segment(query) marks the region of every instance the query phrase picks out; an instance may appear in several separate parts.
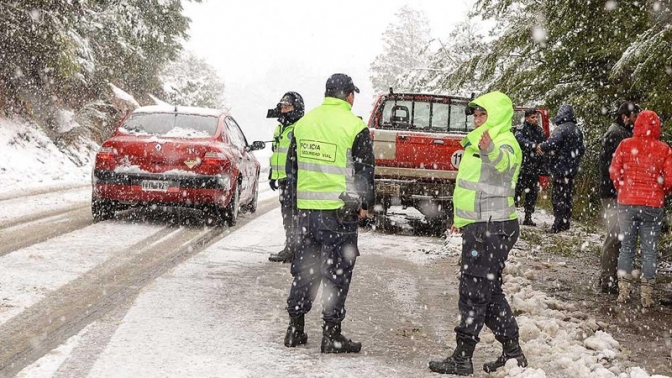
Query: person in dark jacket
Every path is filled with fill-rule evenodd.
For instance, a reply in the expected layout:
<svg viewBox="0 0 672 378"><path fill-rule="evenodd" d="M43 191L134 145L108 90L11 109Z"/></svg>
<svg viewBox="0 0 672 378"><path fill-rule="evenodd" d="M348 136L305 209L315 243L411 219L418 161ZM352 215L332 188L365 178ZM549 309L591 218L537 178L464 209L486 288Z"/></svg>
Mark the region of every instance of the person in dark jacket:
<svg viewBox="0 0 672 378"><path fill-rule="evenodd" d="M633 127L638 114L641 110L637 104L627 101L619 106L615 120L604 134L602 148L599 159L601 175L600 188L600 195L606 223L606 234L602 250L601 265L601 273L599 283L601 293L607 293L616 294L618 290L616 273L619 253L621 245L619 238L620 229L618 221L617 200L617 194L610 176L609 169L615 151L622 140L632 137Z"/></svg>
<svg viewBox="0 0 672 378"><path fill-rule="evenodd" d="M536 150L537 145L545 141L546 137L543 130L538 123L538 113L536 109L529 109L525 111L525 119L522 125L515 128L515 137L519 144L523 155L523 159L519 177L515 190L515 198L516 205L518 207L524 194L524 205L525 215L523 225L536 226L532 219L532 215L534 212L539 190L539 176L545 173L544 161L542 156L537 155Z"/></svg>
<svg viewBox="0 0 672 378"><path fill-rule="evenodd" d="M276 107L276 111L280 111L277 119L279 123L274 133L272 148L273 153L270 159L269 184L273 191L280 189L280 194L279 196L283 221L283 225L285 230L285 244L283 249L279 252L269 256L269 261L276 262L291 262L294 256L293 229L293 218L296 212L294 203L285 198L286 190L286 161L287 151L291 141L291 137L294 129L294 125L304 114L304 102L302 96L296 92L286 92Z"/></svg>
<svg viewBox="0 0 672 378"><path fill-rule="evenodd" d="M369 130L364 122L350 111L359 90L349 76L344 74L334 74L327 80L324 103L307 113L296 125L288 153L287 169L290 197L295 199L298 210L296 225L297 248L291 268L293 278L287 303L289 322L284 342L286 347L295 347L307 342L304 317L311 309L320 286L322 290L323 329L321 353L359 353L362 345L343 336L341 332L341 324L346 314L345 303L353 275L353 271L359 251L357 243L358 222L365 217L375 202L374 181L375 159Z"/></svg>
<svg viewBox="0 0 672 378"><path fill-rule="evenodd" d="M585 151L582 131L578 128L572 105L565 104L561 106L556 116L552 120L557 126L548 140L537 145L537 154L542 155L548 155L549 168L553 179L552 196L553 213L555 218L550 233L557 233L569 229L572 209L572 193L574 178L578 172L580 160Z"/></svg>

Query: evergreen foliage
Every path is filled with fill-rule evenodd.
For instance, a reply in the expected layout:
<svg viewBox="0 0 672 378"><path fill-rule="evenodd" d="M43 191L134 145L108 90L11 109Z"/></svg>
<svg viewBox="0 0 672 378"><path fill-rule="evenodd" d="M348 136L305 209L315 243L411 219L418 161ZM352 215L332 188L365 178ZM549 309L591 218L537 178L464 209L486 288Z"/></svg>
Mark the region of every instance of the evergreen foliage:
<svg viewBox="0 0 672 378"><path fill-rule="evenodd" d="M448 40L467 42L448 43L433 53L430 64L434 71L422 76L408 69L404 76L424 90L453 94L464 94L474 89L482 93L496 89L507 93L516 104L545 106L553 113L564 103L572 104L582 123L587 150L582 162L582 172L577 181L579 196L577 215L592 214L598 209L598 155L601 148L602 136L615 117L615 112L621 101L632 100L658 113L664 122L663 141L672 142L668 129L672 128L672 1L647 0L477 0L471 15L475 21L480 18L496 22L490 36L481 38L470 29L460 24Z"/></svg>

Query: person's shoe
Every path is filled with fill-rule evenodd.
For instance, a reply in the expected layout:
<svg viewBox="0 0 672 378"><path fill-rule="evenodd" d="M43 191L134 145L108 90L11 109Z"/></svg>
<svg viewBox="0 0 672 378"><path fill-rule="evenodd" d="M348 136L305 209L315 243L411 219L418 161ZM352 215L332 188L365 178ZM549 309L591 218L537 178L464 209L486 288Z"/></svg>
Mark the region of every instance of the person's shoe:
<svg viewBox="0 0 672 378"><path fill-rule="evenodd" d="M321 346L321 353L359 353L363 344L358 342L354 342L341 334L341 324L337 323L325 322L323 325L323 336Z"/></svg>
<svg viewBox="0 0 672 378"><path fill-rule="evenodd" d="M502 341L503 350L501 355L495 361L483 364L483 370L488 373L494 372L501 367L505 366L506 362L510 359L516 359L519 367L527 367L528 363L520 346L518 339L506 339Z"/></svg>
<svg viewBox="0 0 672 378"><path fill-rule="evenodd" d="M672 306L672 298L663 298L659 300L659 304L662 306L664 306L668 307Z"/></svg>
<svg viewBox="0 0 672 378"><path fill-rule="evenodd" d="M269 257L269 261L274 262L292 262L293 260L294 255L292 251L288 248L286 248L276 254L271 254Z"/></svg>
<svg viewBox="0 0 672 378"><path fill-rule="evenodd" d="M532 217L531 214L526 214L524 220L522 224L528 226L536 226L536 223L532 221Z"/></svg>
<svg viewBox="0 0 672 378"><path fill-rule="evenodd" d="M618 282L619 296L618 294L617 302L623 304L627 302L630 298L630 288L632 280L632 274L626 274L625 276L620 278Z"/></svg>
<svg viewBox="0 0 672 378"><path fill-rule="evenodd" d="M608 277L610 278L606 279L601 278L599 284L600 288L600 292L603 294L614 294L614 295L619 293L617 282L616 278Z"/></svg>
<svg viewBox="0 0 672 378"><path fill-rule="evenodd" d="M442 374L448 374L465 376L473 374L473 367L472 358L475 347L475 345L465 343L458 340L457 346L452 355L443 360L435 360L429 362L429 369L434 372Z"/></svg>
<svg viewBox="0 0 672 378"><path fill-rule="evenodd" d="M647 280L643 277L641 279L641 301L642 307L647 308L651 307L653 304L653 298L652 300L653 292L653 286L655 282L655 279Z"/></svg>
<svg viewBox="0 0 672 378"><path fill-rule="evenodd" d="M285 336L284 343L285 347L295 347L299 345L307 344L307 335L304 331L304 323L305 325L304 314L296 317L290 317L289 325Z"/></svg>

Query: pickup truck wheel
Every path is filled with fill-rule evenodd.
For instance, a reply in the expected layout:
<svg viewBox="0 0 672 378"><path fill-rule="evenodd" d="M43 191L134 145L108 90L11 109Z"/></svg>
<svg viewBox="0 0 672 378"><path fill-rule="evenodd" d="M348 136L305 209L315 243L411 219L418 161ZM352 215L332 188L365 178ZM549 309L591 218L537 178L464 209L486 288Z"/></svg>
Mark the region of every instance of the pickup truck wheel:
<svg viewBox="0 0 672 378"><path fill-rule="evenodd" d="M113 203L109 201L105 200L100 200L94 199L91 206L93 219L95 223L108 220L113 218L115 211L115 207Z"/></svg>
<svg viewBox="0 0 672 378"><path fill-rule="evenodd" d="M222 219L230 228L236 225L239 213L240 207L239 200L240 202L240 186L236 183L233 189L233 195L228 205L222 211Z"/></svg>

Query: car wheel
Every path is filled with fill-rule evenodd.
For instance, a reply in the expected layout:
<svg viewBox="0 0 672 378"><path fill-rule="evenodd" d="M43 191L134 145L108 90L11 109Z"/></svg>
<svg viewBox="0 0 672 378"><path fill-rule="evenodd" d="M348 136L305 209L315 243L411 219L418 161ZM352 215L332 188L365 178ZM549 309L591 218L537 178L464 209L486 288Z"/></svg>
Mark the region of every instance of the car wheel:
<svg viewBox="0 0 672 378"><path fill-rule="evenodd" d="M246 211L250 213L254 213L257 211L258 197L258 180L255 186L254 194L253 198L247 206L246 204Z"/></svg>
<svg viewBox="0 0 672 378"><path fill-rule="evenodd" d="M223 221L230 227L232 227L236 225L240 207L239 200L240 202L240 188L237 182L233 190L233 195L229 203L223 211L222 214Z"/></svg>
<svg viewBox="0 0 672 378"><path fill-rule="evenodd" d="M92 210L92 214L94 222L99 222L108 220L114 218L115 209L114 204L109 201L103 200L99 200L93 199L91 208Z"/></svg>

